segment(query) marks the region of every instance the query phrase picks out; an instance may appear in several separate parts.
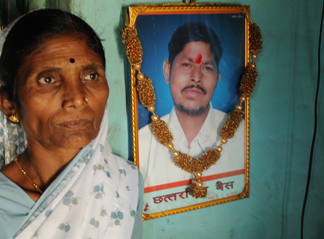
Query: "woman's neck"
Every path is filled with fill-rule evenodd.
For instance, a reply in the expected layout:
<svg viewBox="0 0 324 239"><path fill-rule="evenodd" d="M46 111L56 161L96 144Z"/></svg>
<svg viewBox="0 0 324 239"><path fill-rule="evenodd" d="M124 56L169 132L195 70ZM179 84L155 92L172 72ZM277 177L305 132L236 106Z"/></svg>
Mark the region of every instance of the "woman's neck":
<svg viewBox="0 0 324 239"><path fill-rule="evenodd" d="M22 155L20 161L24 164L26 168L25 170L38 186L44 191L55 179L80 150L80 149L67 150L57 149L57 151L49 150L43 147L34 147L33 145L29 145L28 147Z"/></svg>
<svg viewBox="0 0 324 239"><path fill-rule="evenodd" d="M81 149L67 150L56 150L58 151L48 150L43 147L36 147L32 144L18 157L18 161L21 167L26 173L33 183L35 183L43 192L49 186L68 164ZM35 201L37 201L41 195L29 181L26 177L17 166L15 162L10 163L0 170L4 175L16 184L23 190Z"/></svg>

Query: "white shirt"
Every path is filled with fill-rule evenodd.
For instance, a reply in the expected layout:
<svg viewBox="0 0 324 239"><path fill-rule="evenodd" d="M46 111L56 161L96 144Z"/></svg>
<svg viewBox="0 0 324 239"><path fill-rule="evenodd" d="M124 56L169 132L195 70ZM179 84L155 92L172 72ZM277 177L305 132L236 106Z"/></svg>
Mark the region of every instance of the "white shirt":
<svg viewBox="0 0 324 239"><path fill-rule="evenodd" d="M167 147L159 143L148 124L139 131L139 166L144 179L144 188L185 180L193 178L192 174L184 171L174 164L173 160L172 151L167 149ZM220 143L220 132L229 115L211 107L204 123L198 134L192 142L189 149L187 140L178 119L174 107L171 113L160 118L165 121L173 135L174 140L172 141L175 149L182 153L186 153L195 158L200 157L210 149L216 148ZM234 138L228 139L227 143L223 146L220 159L212 166L207 170L203 172L203 176L211 175L238 170L244 169L245 151L245 129L243 120L235 134Z"/></svg>

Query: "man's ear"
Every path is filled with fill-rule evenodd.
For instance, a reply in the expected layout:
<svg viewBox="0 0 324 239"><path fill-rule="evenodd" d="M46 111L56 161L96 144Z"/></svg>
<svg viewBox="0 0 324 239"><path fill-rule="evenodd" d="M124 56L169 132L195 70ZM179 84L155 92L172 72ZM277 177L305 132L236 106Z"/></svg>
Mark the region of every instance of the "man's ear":
<svg viewBox="0 0 324 239"><path fill-rule="evenodd" d="M217 74L217 77L216 82L217 80L216 85L217 86L218 85L221 79L221 74L219 71Z"/></svg>
<svg viewBox="0 0 324 239"><path fill-rule="evenodd" d="M15 104L12 101L8 100L6 93L2 92L0 94L0 108L1 110L6 116L8 118L12 115L16 116L18 119L18 115Z"/></svg>
<svg viewBox="0 0 324 239"><path fill-rule="evenodd" d="M169 84L170 80L170 73L171 67L169 61L166 59L165 58L163 65L163 72L165 79L165 83L168 84Z"/></svg>

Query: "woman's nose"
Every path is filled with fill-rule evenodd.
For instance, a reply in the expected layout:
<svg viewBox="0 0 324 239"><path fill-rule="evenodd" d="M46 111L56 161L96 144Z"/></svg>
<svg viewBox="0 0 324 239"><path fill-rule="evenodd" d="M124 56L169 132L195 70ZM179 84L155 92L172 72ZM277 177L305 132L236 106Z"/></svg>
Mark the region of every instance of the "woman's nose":
<svg viewBox="0 0 324 239"><path fill-rule="evenodd" d="M83 106L87 104L87 102L86 93L82 82L79 79L79 82L75 83L67 83L65 90L63 102L63 108L78 108Z"/></svg>

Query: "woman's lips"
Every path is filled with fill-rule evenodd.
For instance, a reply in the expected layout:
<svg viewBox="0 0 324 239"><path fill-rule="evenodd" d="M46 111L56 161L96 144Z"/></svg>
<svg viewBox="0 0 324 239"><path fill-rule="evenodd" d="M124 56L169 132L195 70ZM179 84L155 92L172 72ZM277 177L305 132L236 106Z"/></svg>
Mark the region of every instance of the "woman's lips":
<svg viewBox="0 0 324 239"><path fill-rule="evenodd" d="M91 122L88 120L82 119L80 120L74 120L61 123L59 125L66 128L72 129L76 130L74 129L80 129L82 128L89 123Z"/></svg>

